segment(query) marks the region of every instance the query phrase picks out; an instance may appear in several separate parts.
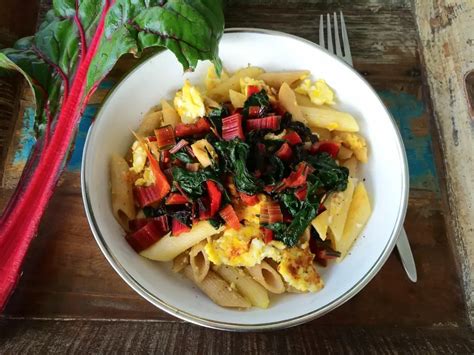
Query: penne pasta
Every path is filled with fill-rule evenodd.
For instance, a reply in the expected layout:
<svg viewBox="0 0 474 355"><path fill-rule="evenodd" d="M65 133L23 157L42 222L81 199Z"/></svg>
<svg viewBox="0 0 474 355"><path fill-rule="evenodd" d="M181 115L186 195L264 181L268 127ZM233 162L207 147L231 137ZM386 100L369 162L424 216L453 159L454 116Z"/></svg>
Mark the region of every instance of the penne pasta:
<svg viewBox="0 0 474 355"><path fill-rule="evenodd" d="M279 101L282 106L291 114L293 119L300 122L305 123L306 120L299 106L296 101L295 93L289 86L287 83L283 83L280 88L278 96Z"/></svg>
<svg viewBox="0 0 474 355"><path fill-rule="evenodd" d="M342 145L340 145L339 151L337 155L337 158L340 160L346 160L350 158L353 154L353 151L350 149Z"/></svg>
<svg viewBox="0 0 474 355"><path fill-rule="evenodd" d="M136 131L136 135L140 137L146 137L152 135L154 135L154 130L160 126L162 122L163 116L162 111L153 111L148 113L144 116L144 117L140 125Z"/></svg>
<svg viewBox="0 0 474 355"><path fill-rule="evenodd" d="M261 262L261 263L251 267L247 267L249 274L260 284L269 291L276 294L280 294L285 292L285 287L282 279L280 275L271 265L264 261Z"/></svg>
<svg viewBox="0 0 474 355"><path fill-rule="evenodd" d="M179 115L173 106L170 105L166 100L162 100L161 103L162 107L163 119L163 125L170 125L174 127L181 122L180 116Z"/></svg>
<svg viewBox="0 0 474 355"><path fill-rule="evenodd" d="M189 251L185 251L173 259L173 263L172 270L177 273L182 271L188 264L189 266Z"/></svg>
<svg viewBox="0 0 474 355"><path fill-rule="evenodd" d="M326 106L316 107L311 107L299 106L302 113L304 117L308 123L311 127L316 127L325 128L331 131L336 130L348 132L359 132L359 127L356 121L353 116L348 113L338 111L333 109Z"/></svg>
<svg viewBox="0 0 474 355"><path fill-rule="evenodd" d="M124 158L116 154L113 154L110 161L110 170L111 192L112 211L116 219L125 230L129 230L128 221L134 218L136 213L133 195L132 183L129 174L129 167Z"/></svg>
<svg viewBox="0 0 474 355"><path fill-rule="evenodd" d="M337 245L342 238L342 236L353 194L355 185L355 181L353 178L349 178L346 190L344 191L332 194L325 205L328 206L329 216L329 228L334 236L334 241L337 251Z"/></svg>
<svg viewBox="0 0 474 355"><path fill-rule="evenodd" d="M257 79L265 81L266 84L277 89L279 89L284 82L290 86L297 81L302 80L309 76L310 72L306 70L302 71L298 71L276 72L267 72L262 74L257 77Z"/></svg>
<svg viewBox="0 0 474 355"><path fill-rule="evenodd" d="M229 94L230 100L234 108L242 108L247 98L244 94L241 93L231 89L230 91L229 89Z"/></svg>
<svg viewBox="0 0 474 355"><path fill-rule="evenodd" d="M214 269L222 278L231 284L235 284L236 287L240 294L241 294L250 301L252 305L261 308L267 308L269 304L269 298L266 289L262 286L250 276L242 269L229 266L225 265L217 266Z"/></svg>
<svg viewBox="0 0 474 355"><path fill-rule="evenodd" d="M264 72L263 69L255 67L247 67L236 72L228 79L221 82L215 87L208 91L208 96L218 101L222 102L229 101L229 90L240 91L240 79L246 77L255 78Z"/></svg>
<svg viewBox="0 0 474 355"><path fill-rule="evenodd" d="M192 229L188 232L185 232L176 237L169 234L165 236L149 248L142 251L140 255L152 260L163 261L170 261L178 255L203 240L224 230L223 226L216 230L208 221L202 221L193 225Z"/></svg>
<svg viewBox="0 0 474 355"><path fill-rule="evenodd" d="M241 308L247 308L251 307L251 303L230 287L230 285L217 274L214 271L210 270L205 278L201 282L197 282L194 278L194 274L190 265L184 269L185 276L191 280L216 304L224 307Z"/></svg>
<svg viewBox="0 0 474 355"><path fill-rule="evenodd" d="M204 246L207 244L207 240L204 240L199 243L193 246L189 254L189 261L194 275L194 279L198 282L200 282L205 278L209 271L210 267L210 263L207 255L204 250Z"/></svg>
<svg viewBox="0 0 474 355"><path fill-rule="evenodd" d="M358 167L358 163L357 159L353 156L349 159L344 161L344 162L340 165L349 169L349 173L350 177L355 178L357 175Z"/></svg>

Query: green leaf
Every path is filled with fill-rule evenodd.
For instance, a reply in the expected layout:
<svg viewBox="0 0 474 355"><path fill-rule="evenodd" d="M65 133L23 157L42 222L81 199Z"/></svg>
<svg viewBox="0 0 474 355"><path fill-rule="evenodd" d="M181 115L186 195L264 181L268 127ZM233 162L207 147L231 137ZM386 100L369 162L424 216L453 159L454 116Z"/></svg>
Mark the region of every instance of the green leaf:
<svg viewBox="0 0 474 355"><path fill-rule="evenodd" d="M261 183L248 171L247 162L250 146L239 139L236 138L231 141L216 141L213 145L219 155L219 161L224 162L224 170L232 174L237 190L252 195L256 193L260 190Z"/></svg>
<svg viewBox="0 0 474 355"><path fill-rule="evenodd" d="M186 70L194 68L199 60L212 60L220 71L221 65L218 55L218 43L223 33L224 21L221 0L117 0L109 10L106 17L104 33L87 72L87 81L84 96L94 89L111 69L122 55L129 53L139 56L147 47L165 47L172 51ZM8 70L18 70L27 80L33 92L36 109L36 119L35 124L37 136L41 136L44 132L48 118L53 125L62 104L70 92L79 63L86 54L81 52L88 49L91 39L96 32L99 20L105 7L105 0L81 0L76 11L76 0L53 0L53 9L47 12L45 19L34 36L21 39L12 48L0 50L0 75L5 75ZM80 38L82 30L85 41Z"/></svg>
<svg viewBox="0 0 474 355"><path fill-rule="evenodd" d="M314 173L313 173L318 180L320 184L324 188L329 191L333 190L338 191L343 191L346 189L348 180L349 172L347 168L338 166L335 160L327 153L319 153L313 156L308 155L305 160L312 165L316 169Z"/></svg>
<svg viewBox="0 0 474 355"><path fill-rule="evenodd" d="M212 59L219 73L223 67L218 57L218 43L221 37L224 26L221 0L206 0L194 1L190 0L172 1L147 1L124 0L117 1L107 17L105 35L102 40L100 49L91 66L88 78L87 88L89 89L109 71L121 55L129 52L139 56L144 48L157 46L169 48L175 55L185 70L195 68L199 60Z"/></svg>

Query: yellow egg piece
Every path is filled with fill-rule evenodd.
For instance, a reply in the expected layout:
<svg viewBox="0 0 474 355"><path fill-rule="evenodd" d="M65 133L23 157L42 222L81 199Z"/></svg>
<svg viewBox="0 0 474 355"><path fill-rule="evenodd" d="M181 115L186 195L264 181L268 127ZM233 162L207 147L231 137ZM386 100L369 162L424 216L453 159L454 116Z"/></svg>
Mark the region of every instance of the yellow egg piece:
<svg viewBox="0 0 474 355"><path fill-rule="evenodd" d="M199 91L196 87L192 86L188 80L186 80L182 90L178 91L175 96L174 101L174 106L176 110L180 116L182 122L188 124L195 123L199 117L205 116L205 106L201 95Z"/></svg>
<svg viewBox="0 0 474 355"><path fill-rule="evenodd" d="M145 150L143 146L137 141L135 141L132 146L132 167L129 169L137 174L139 174L144 168L146 163L147 157L146 151Z"/></svg>
<svg viewBox="0 0 474 355"><path fill-rule="evenodd" d="M261 232L258 225L243 226L240 230L226 229L222 236L207 243L205 247L205 251L210 261L217 265L225 264L231 266L244 266L249 267L260 263L265 258L271 258L276 261L280 260L281 251L285 246L279 242L273 242L265 244L261 238Z"/></svg>
<svg viewBox="0 0 474 355"><path fill-rule="evenodd" d="M135 185L138 186L150 186L154 184L155 182L155 177L150 167L145 167L143 171L143 176L139 178L135 181Z"/></svg>
<svg viewBox="0 0 474 355"><path fill-rule="evenodd" d="M310 80L308 79L302 81L300 85L294 90L300 94L307 95L315 105L322 105L327 104L331 105L335 104L335 97L334 93L330 88L325 81L321 79L312 84Z"/></svg>
<svg viewBox="0 0 474 355"><path fill-rule="evenodd" d="M282 257L278 269L283 278L289 285L298 290L304 292L310 291L311 292L315 292L319 290L324 286L323 281L317 271L313 262L314 255L307 249L302 249L298 247L294 247L283 250Z"/></svg>

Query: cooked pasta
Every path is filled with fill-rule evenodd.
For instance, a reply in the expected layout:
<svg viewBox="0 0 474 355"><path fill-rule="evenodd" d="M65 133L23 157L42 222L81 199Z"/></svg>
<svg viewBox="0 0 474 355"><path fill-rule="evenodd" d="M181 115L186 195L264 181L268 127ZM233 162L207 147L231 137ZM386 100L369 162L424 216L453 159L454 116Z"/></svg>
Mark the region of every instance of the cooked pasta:
<svg viewBox="0 0 474 355"><path fill-rule="evenodd" d="M241 268L236 268L225 265L217 266L214 269L220 276L230 284L234 284L238 291L246 298L250 301L252 305L261 308L267 308L269 304L269 299L268 294L265 288L263 287L250 276Z"/></svg>
<svg viewBox="0 0 474 355"><path fill-rule="evenodd" d="M219 305L224 307L241 308L247 308L251 307L251 303L243 297L237 292L224 280L214 272L210 270L205 278L200 282L194 279L194 274L191 267L187 266L184 270L184 274L198 286L212 301Z"/></svg>
<svg viewBox="0 0 474 355"><path fill-rule="evenodd" d="M280 294L285 292L285 287L282 279L280 275L271 265L264 261L261 262L261 263L251 267L248 267L247 269L250 275L260 284L266 289L270 292L276 294Z"/></svg>
<svg viewBox="0 0 474 355"><path fill-rule="evenodd" d="M136 216L132 187L132 184L129 172L129 167L125 159L115 154L111 156L110 165L111 198L111 201L113 214L125 230L129 230L128 222Z"/></svg>
<svg viewBox="0 0 474 355"><path fill-rule="evenodd" d="M363 182L358 182L358 166L368 161L369 146L360 132L356 119L350 114L336 110L337 98L327 82L321 79L313 82L308 71L266 72L261 68L249 66L233 73L222 72L220 76L210 67L203 85L196 85L187 80L172 98L162 99L160 109L151 109L133 135L135 139L124 159L114 154L110 166L113 214L127 232L125 238L132 248L143 257L153 260L172 263L172 271L185 273L212 301L221 306L246 309L252 306L266 308L270 306L271 294L316 292L325 286L317 268L327 266L332 259L340 261L346 256L370 217L371 209L368 195Z"/></svg>
<svg viewBox="0 0 474 355"><path fill-rule="evenodd" d="M136 130L136 134L141 137L145 136L149 136L153 134L155 129L159 127L161 124L163 119L163 115L162 111L154 111L147 113L144 117L138 129Z"/></svg>
<svg viewBox="0 0 474 355"><path fill-rule="evenodd" d="M194 276L194 278L197 282L201 282L205 278L209 271L210 267L210 263L206 253L205 254L204 247L208 241L204 240L199 243L193 246L190 251L189 256L190 265L191 265Z"/></svg>

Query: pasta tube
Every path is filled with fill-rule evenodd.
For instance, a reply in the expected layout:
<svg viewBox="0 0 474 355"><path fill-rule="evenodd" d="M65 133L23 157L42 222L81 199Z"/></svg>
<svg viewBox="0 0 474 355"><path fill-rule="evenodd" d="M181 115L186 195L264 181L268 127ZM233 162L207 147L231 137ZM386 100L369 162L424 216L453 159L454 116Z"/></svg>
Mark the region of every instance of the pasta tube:
<svg viewBox="0 0 474 355"><path fill-rule="evenodd" d="M181 233L178 237L172 236L169 234L160 239L160 240L150 247L141 252L140 255L152 260L163 261L170 261L178 255L203 240L224 230L225 226L221 226L219 229L215 229L208 221L201 221L193 225L192 229L188 232Z"/></svg>
<svg viewBox="0 0 474 355"><path fill-rule="evenodd" d="M236 287L240 294L241 294L250 301L252 305L262 308L267 308L269 304L269 298L266 289L257 282L250 276L241 269L232 267L225 265L222 265L214 268L214 270L225 280L231 284L235 284Z"/></svg>
<svg viewBox="0 0 474 355"><path fill-rule="evenodd" d="M247 269L249 273L255 280L269 291L276 294L280 294L285 292L285 287L282 279L279 273L270 265L267 262L263 261L261 263L251 267L248 267Z"/></svg>
<svg viewBox="0 0 474 355"><path fill-rule="evenodd" d="M191 280L216 304L224 307L243 308L247 308L251 307L250 302L243 297L237 292L230 287L228 283L211 270L210 270L205 278L201 282L197 282L194 278L194 274L190 265L184 269L185 276Z"/></svg>
<svg viewBox="0 0 474 355"><path fill-rule="evenodd" d="M194 275L194 279L198 282L201 282L205 278L209 271L210 267L210 262L204 250L204 246L207 244L207 240L204 240L199 243L193 246L189 254L189 259L192 270Z"/></svg>
<svg viewBox="0 0 474 355"><path fill-rule="evenodd" d="M110 161L111 200L112 206L112 211L116 219L125 230L129 230L128 224L129 220L134 219L136 214L131 180L129 176L129 168L127 163L124 158L116 154L113 154Z"/></svg>

